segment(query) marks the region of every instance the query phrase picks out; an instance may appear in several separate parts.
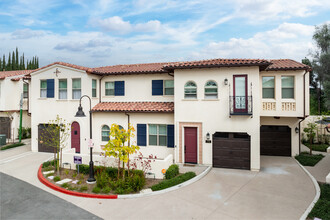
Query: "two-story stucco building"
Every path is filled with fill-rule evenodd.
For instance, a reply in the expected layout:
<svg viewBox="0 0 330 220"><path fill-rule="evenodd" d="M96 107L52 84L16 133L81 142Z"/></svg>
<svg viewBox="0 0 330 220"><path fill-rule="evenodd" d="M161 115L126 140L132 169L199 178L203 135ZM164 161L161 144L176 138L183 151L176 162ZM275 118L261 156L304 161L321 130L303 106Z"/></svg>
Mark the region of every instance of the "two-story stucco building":
<svg viewBox="0 0 330 220"><path fill-rule="evenodd" d="M82 106L87 117L75 117L79 104L79 98L83 95L91 96L92 122L92 137L94 145L95 160L103 160L99 156L102 147L109 139L108 135L111 124L116 123L126 128L130 122L136 130L136 136L133 141L139 145L144 156L152 154L158 157L152 168L157 177L162 177L161 169L166 168L172 163L189 163L207 165L218 167L246 169L258 171L260 167L260 155L295 156L299 151L299 121L309 113L308 66L292 60L228 59L213 59L200 61L119 65L94 68L88 68L60 62L54 63L31 72L30 108L32 113L32 151L53 151L38 141L38 137L49 120L55 118L57 114L72 124L71 137L64 152L63 161L73 163L73 156L78 154L83 157L83 163L88 163L89 117L90 104L88 99L82 99Z"/></svg>
<svg viewBox="0 0 330 220"><path fill-rule="evenodd" d="M0 134L5 134L7 138L13 140L18 138L19 132L18 132L20 121L20 107L21 97L23 97L23 101L22 124L23 127L31 127L31 120L30 113L28 107L28 97L29 79L30 78L26 76L33 70L18 70L14 71L4 71L0 72Z"/></svg>

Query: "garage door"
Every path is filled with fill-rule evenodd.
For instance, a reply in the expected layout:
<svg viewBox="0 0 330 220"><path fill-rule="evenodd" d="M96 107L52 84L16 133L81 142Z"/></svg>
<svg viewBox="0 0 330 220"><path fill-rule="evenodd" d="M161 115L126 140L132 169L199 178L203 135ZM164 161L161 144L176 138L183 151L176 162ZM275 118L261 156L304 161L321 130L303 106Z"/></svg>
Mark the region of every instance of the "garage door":
<svg viewBox="0 0 330 220"><path fill-rule="evenodd" d="M11 121L9 117L0 117L0 134L5 134L7 138L10 138L11 136Z"/></svg>
<svg viewBox="0 0 330 220"><path fill-rule="evenodd" d="M250 136L245 133L232 133L218 132L213 135L213 167L225 168L246 169L250 169Z"/></svg>
<svg viewBox="0 0 330 220"><path fill-rule="evenodd" d="M260 129L260 149L261 155L278 156L291 156L291 130L292 129L287 126L266 126L262 125Z"/></svg>
<svg viewBox="0 0 330 220"><path fill-rule="evenodd" d="M46 139L50 140L51 139L51 135L45 130L48 126L48 124L39 124L38 129L38 152L48 152L52 153L54 152L54 148L50 146L47 145L46 141L42 141ZM42 135L45 138L41 138Z"/></svg>

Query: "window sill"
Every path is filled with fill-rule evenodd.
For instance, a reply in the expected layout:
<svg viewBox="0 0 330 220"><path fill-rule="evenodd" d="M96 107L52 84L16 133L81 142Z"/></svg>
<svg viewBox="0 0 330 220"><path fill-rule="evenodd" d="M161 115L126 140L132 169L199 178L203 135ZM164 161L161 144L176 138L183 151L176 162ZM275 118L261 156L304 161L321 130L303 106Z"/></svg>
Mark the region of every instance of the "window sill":
<svg viewBox="0 0 330 220"><path fill-rule="evenodd" d="M40 97L37 99L42 100L46 100L48 98L46 97Z"/></svg>
<svg viewBox="0 0 330 220"><path fill-rule="evenodd" d="M266 99L264 99L263 97L262 102L274 102L275 104L276 100L272 98Z"/></svg>
<svg viewBox="0 0 330 220"><path fill-rule="evenodd" d="M182 99L182 101L200 101L197 99Z"/></svg>
<svg viewBox="0 0 330 220"><path fill-rule="evenodd" d="M296 100L294 99L281 99L281 102L296 102Z"/></svg>
<svg viewBox="0 0 330 220"><path fill-rule="evenodd" d="M207 99L202 99L202 101L219 101L221 99L215 98L211 99L211 98Z"/></svg>

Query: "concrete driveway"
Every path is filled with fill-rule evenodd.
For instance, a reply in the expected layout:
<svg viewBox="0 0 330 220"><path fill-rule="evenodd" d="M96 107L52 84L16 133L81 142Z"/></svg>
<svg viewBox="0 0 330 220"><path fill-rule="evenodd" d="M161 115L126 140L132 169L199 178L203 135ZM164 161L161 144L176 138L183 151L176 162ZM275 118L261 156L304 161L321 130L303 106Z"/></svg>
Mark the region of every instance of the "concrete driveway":
<svg viewBox="0 0 330 220"><path fill-rule="evenodd" d="M4 161L0 162L0 170L7 174L28 182L38 187L78 206L104 219L299 219L309 205L312 201L315 195L315 190L312 182L310 179L292 158L284 157L262 157L261 161L262 167L261 172L255 172L239 170L214 168L202 179L186 187L164 194L141 198L131 199L120 199L114 200L92 199L69 196L52 190L41 184L37 178L37 170L42 161L52 156L52 154L40 153L31 153L17 159L6 162Z"/></svg>

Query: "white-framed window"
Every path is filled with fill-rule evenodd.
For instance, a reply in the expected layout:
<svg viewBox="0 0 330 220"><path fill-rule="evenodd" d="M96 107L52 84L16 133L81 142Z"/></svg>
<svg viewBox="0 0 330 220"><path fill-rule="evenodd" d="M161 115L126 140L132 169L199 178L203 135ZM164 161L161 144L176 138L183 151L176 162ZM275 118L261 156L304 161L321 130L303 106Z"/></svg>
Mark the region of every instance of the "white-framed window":
<svg viewBox="0 0 330 220"><path fill-rule="evenodd" d="M108 96L114 96L115 94L115 82L105 82L105 95Z"/></svg>
<svg viewBox="0 0 330 220"><path fill-rule="evenodd" d="M42 98L46 98L47 96L47 80L40 80L40 97Z"/></svg>
<svg viewBox="0 0 330 220"><path fill-rule="evenodd" d="M110 140L109 136L110 130L109 126L105 125L104 126L103 124L101 133L102 139L102 141L108 141Z"/></svg>
<svg viewBox="0 0 330 220"><path fill-rule="evenodd" d="M59 99L67 99L67 79L59 79Z"/></svg>
<svg viewBox="0 0 330 220"><path fill-rule="evenodd" d="M97 80L96 79L92 79L92 97L97 97Z"/></svg>
<svg viewBox="0 0 330 220"><path fill-rule="evenodd" d="M27 83L23 83L23 98L28 98L28 84Z"/></svg>
<svg viewBox="0 0 330 220"><path fill-rule="evenodd" d="M164 94L167 95L174 95L174 80L164 80Z"/></svg>
<svg viewBox="0 0 330 220"><path fill-rule="evenodd" d="M72 99L80 99L81 97L81 79L72 79Z"/></svg>
<svg viewBox="0 0 330 220"><path fill-rule="evenodd" d="M197 88L196 83L195 83L191 81L190 81L186 83L184 87L184 97L187 99L196 99L197 97Z"/></svg>
<svg viewBox="0 0 330 220"><path fill-rule="evenodd" d="M283 76L281 77L282 91L282 99L294 99L294 76Z"/></svg>
<svg viewBox="0 0 330 220"><path fill-rule="evenodd" d="M156 146L167 146L167 125L155 124L149 124L149 145Z"/></svg>
<svg viewBox="0 0 330 220"><path fill-rule="evenodd" d="M269 98L274 99L275 97L275 77L273 76L265 76L263 77L262 78L262 98L267 99Z"/></svg>
<svg viewBox="0 0 330 220"><path fill-rule="evenodd" d="M218 98L218 88L216 82L215 82L211 80L207 82L206 81L205 88L205 99L214 99Z"/></svg>

